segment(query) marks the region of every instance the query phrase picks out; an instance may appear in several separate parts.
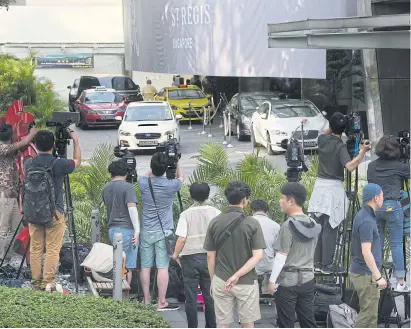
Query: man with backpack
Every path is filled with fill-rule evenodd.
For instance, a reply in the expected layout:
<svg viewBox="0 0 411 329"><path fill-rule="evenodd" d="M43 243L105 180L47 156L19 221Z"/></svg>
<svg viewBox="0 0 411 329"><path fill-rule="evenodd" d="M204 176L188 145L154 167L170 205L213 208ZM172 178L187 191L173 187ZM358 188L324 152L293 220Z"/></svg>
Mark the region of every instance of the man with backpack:
<svg viewBox="0 0 411 329"><path fill-rule="evenodd" d="M208 268L212 282L211 286L214 302L217 327L222 328L228 328L234 319L234 310L236 309L243 328L254 328L254 322L261 318L259 303L259 290L255 266L263 259L263 250L266 246L261 227L257 219L245 215L244 209L248 204L251 191L248 185L239 181L232 181L225 190L225 195L230 206L227 212L220 214L211 221L205 239L204 248L207 252Z"/></svg>
<svg viewBox="0 0 411 329"><path fill-rule="evenodd" d="M23 219L29 222L32 283L35 288L48 291L58 291L62 288L56 285L55 277L66 226L66 222L63 195L63 187L65 176L73 172L81 163L81 154L77 135L73 131L68 131L73 141L73 160L62 158L57 158L52 154L55 146L55 138L52 132L47 130L41 130L36 135L34 140L38 153L36 157L25 162L25 179L23 185ZM45 248L46 252L43 271L43 253Z"/></svg>

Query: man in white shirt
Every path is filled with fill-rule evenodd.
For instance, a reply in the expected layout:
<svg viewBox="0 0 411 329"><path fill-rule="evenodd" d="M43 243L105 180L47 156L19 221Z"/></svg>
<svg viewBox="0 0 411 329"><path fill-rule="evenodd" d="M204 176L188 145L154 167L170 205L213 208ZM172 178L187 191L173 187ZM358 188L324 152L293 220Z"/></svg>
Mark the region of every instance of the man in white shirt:
<svg viewBox="0 0 411 329"><path fill-rule="evenodd" d="M275 254L274 247L276 241L280 230L280 225L271 219L267 215L269 208L267 203L263 200L258 199L251 202L251 207L253 216L260 224L264 237L267 248L263 250L263 259L257 264L256 268L257 275L263 275L267 273L271 272L274 258Z"/></svg>
<svg viewBox="0 0 411 329"><path fill-rule="evenodd" d="M189 328L198 328L197 305L198 286L200 286L205 305L205 310L206 328L216 328L216 320L213 299L210 294L211 281L208 269L207 260L207 253L203 247L205 240L208 227L212 219L221 213L217 208L203 204L209 198L210 188L207 183L193 183L190 187L190 195L194 202L193 206L182 212L177 226L176 233L179 237L176 244L173 259L179 262L182 267L185 288L186 306L185 304L187 319Z"/></svg>

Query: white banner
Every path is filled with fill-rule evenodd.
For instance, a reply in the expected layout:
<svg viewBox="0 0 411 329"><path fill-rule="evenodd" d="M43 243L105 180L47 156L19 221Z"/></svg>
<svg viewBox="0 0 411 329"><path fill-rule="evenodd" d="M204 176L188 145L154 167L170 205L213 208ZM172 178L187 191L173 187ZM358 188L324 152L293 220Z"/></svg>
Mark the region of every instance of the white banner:
<svg viewBox="0 0 411 329"><path fill-rule="evenodd" d="M249 77L279 77L324 79L326 74L326 59L325 50L281 49L268 48L267 24L304 20L308 18L322 18L347 17L350 0L146 0L123 0L123 5L125 37L126 69L133 71L141 71L162 73Z"/></svg>

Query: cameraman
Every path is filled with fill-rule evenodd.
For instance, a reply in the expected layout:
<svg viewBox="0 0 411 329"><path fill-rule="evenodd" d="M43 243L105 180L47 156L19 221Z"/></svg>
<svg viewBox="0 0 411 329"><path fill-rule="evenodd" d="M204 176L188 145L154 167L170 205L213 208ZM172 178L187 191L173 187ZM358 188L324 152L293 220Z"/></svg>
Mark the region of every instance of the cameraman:
<svg viewBox="0 0 411 329"><path fill-rule="evenodd" d="M109 237L111 242L113 242L114 233L122 233L124 251L126 255L127 281L131 284L132 274L132 270L136 270L138 250L138 243L140 228L137 206L137 198L135 189L133 184L126 182L128 167L125 161L121 160L116 160L109 165L108 170L112 177L112 181L105 185L103 191L103 199L104 203L107 208L107 215L109 230Z"/></svg>
<svg viewBox="0 0 411 329"><path fill-rule="evenodd" d="M165 236L171 235L174 229L173 212L173 203L175 195L181 188L184 178L182 171L178 163L176 173L178 178L174 179L167 179L166 175L167 165L167 155L161 152L158 152L153 155L150 165L151 169L144 177L140 178L140 186L142 206L142 225L140 241L141 255L141 271L140 275L141 285L143 290L145 303L149 304L151 302L150 289L150 277L151 269L155 256L157 269L158 301L157 311L179 310L179 306L170 304L166 301L166 294L169 280L168 269L170 260L168 255ZM155 202L150 189L150 181L153 191Z"/></svg>
<svg viewBox="0 0 411 329"><path fill-rule="evenodd" d="M13 130L11 125L4 124L0 126L0 261L4 258L11 238L12 233L11 232L16 230L20 221L20 217L18 200L19 194L19 174L16 165L16 157L17 153L27 147L37 133L37 128L32 128L27 136L26 136L19 142L13 143Z"/></svg>
<svg viewBox="0 0 411 329"><path fill-rule="evenodd" d="M81 155L78 137L72 130L68 132L73 141L73 160L62 158L56 158L53 154L53 150L55 146L55 138L52 132L48 130L41 130L36 135L34 140L38 153L36 157L25 162L25 170L28 171L32 165L46 167L55 161L52 170L52 174L54 183L56 210L56 218L50 227L46 227L42 225L29 224L31 269L32 275L32 283L34 287L42 290L51 291L59 290L62 288L57 286L55 279L56 269L59 262L59 256L63 241L66 225L66 221L63 197L63 184L66 175L72 173L81 163ZM43 255L45 248L45 256L44 267L42 271Z"/></svg>
<svg viewBox="0 0 411 329"><path fill-rule="evenodd" d="M361 162L367 151L371 149L371 144L364 144L360 150L358 155L352 160L346 146L341 138L347 124L346 116L339 112L335 112L331 117L329 121L331 127L318 137L318 156L319 164L317 178L309 204L308 211L316 216L316 221L323 227L317 243L314 259L316 270L326 274L332 273L334 269L333 262L338 230L338 225L345 219L348 208L346 195L343 187L344 177L344 168L351 172L355 170Z"/></svg>
<svg viewBox="0 0 411 329"><path fill-rule="evenodd" d="M367 176L368 182L381 186L384 196L384 202L382 207L376 214L380 237L381 249L384 249L385 235L385 229L388 225L389 238L389 242L393 259L394 275L397 279L397 285L394 290L400 292L406 292L410 290L404 280L405 274L403 246L404 213L400 201L401 197L400 192L404 185L404 181L410 179L410 170L409 163L403 163L398 161L401 155L401 151L397 138L392 136L383 136L377 144L375 153L379 158L369 163L368 167Z"/></svg>

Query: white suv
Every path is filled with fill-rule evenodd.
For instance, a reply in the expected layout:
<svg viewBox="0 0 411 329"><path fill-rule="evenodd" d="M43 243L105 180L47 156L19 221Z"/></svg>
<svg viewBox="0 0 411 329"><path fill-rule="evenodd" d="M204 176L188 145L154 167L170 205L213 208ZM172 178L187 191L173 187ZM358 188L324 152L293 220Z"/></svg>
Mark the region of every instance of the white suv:
<svg viewBox="0 0 411 329"><path fill-rule="evenodd" d="M162 101L153 101L149 102L134 102L129 104L127 108L118 131L118 141L122 149L126 148L132 151L137 150L154 149L162 143L170 139L174 139L180 142L180 134L179 121L182 117L178 115L175 116L168 102ZM121 118L116 119L121 120Z"/></svg>

